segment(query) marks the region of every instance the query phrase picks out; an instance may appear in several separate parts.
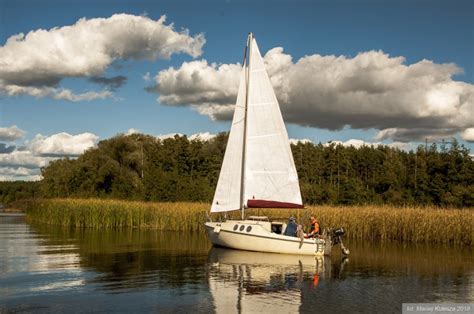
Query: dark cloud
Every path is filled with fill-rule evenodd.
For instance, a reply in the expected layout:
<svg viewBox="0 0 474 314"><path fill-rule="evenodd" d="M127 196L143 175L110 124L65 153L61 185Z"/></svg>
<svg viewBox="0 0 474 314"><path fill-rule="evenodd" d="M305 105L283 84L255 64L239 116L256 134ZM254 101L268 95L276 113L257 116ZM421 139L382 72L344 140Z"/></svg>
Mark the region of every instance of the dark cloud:
<svg viewBox="0 0 474 314"><path fill-rule="evenodd" d="M29 73L22 72L20 73L16 73L2 78L3 84L8 85L12 85L24 87L57 87L61 79L60 77L53 75L48 75L44 73L37 73L33 72Z"/></svg>
<svg viewBox="0 0 474 314"><path fill-rule="evenodd" d="M89 82L90 81L94 83L99 84L108 88L112 90L115 90L119 88L125 84L127 80L127 77L120 75L119 76L109 77L111 78L100 76L94 76L89 78Z"/></svg>
<svg viewBox="0 0 474 314"><path fill-rule="evenodd" d="M398 142L423 141L427 140L431 142L452 137L454 133L455 134L461 131L463 129L455 128L388 128L390 129L385 129L379 132L376 137L377 140L382 140L391 139Z"/></svg>
<svg viewBox="0 0 474 314"><path fill-rule="evenodd" d="M4 143L0 143L0 154L7 154L11 153L15 150L16 146L12 145L13 146L6 146L8 145Z"/></svg>

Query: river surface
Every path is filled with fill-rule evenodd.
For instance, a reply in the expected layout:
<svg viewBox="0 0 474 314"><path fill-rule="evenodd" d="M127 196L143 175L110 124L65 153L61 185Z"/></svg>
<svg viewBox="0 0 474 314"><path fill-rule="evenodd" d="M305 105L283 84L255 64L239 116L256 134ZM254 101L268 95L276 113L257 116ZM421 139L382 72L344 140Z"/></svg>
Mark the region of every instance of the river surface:
<svg viewBox="0 0 474 314"><path fill-rule="evenodd" d="M137 312L252 313L256 312L277 313L313 312L352 313L401 313L402 303L474 302L474 260L472 251L439 246L434 247L394 244L382 244L347 242L352 254L345 259L338 251L330 258L319 258L257 253L211 248L205 235L200 233L184 233L141 230L102 231L70 229L31 225L22 217L0 217L0 312Z"/></svg>

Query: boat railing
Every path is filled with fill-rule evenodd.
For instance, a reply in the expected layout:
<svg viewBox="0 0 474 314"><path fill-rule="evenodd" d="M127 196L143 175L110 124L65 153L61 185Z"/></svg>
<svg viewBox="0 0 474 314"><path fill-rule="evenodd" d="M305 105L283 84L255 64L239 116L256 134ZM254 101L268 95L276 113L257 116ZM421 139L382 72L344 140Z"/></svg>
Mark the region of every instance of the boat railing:
<svg viewBox="0 0 474 314"><path fill-rule="evenodd" d="M269 218L266 216L251 216L247 217L247 220L260 221L265 221L269 222Z"/></svg>

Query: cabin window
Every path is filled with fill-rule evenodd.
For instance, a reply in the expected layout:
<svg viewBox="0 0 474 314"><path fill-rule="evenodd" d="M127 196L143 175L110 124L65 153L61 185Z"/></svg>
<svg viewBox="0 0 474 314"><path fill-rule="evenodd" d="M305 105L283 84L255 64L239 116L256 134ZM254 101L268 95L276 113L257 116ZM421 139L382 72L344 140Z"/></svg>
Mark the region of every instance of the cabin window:
<svg viewBox="0 0 474 314"><path fill-rule="evenodd" d="M239 230L242 231L246 228L245 227L244 225L241 225Z"/></svg>
<svg viewBox="0 0 474 314"><path fill-rule="evenodd" d="M283 227L281 223L277 223L279 224L272 224L271 227L271 231L274 233L278 234L282 234L282 227Z"/></svg>
<svg viewBox="0 0 474 314"><path fill-rule="evenodd" d="M234 225L233 229L235 232L238 228L238 225L236 225L238 224Z"/></svg>
<svg viewBox="0 0 474 314"><path fill-rule="evenodd" d="M250 232L252 229L251 225L250 227L249 225L246 230L248 232Z"/></svg>

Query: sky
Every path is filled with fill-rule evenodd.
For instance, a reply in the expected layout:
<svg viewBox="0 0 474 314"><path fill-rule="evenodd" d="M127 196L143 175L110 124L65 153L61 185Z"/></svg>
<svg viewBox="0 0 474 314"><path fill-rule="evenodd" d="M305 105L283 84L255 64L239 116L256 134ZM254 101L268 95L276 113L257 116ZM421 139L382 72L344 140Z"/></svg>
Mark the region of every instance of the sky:
<svg viewBox="0 0 474 314"><path fill-rule="evenodd" d="M127 134L137 132L161 137L177 133L206 139L229 129L239 82L239 73L248 32L254 33L281 108L290 138L325 143L333 141L356 146L382 143L404 149L415 149L420 143L457 140L474 152L474 1L368 1L87 1L20 1L0 0L0 180L40 180L40 168L57 158L77 156L100 141L121 133Z"/></svg>

